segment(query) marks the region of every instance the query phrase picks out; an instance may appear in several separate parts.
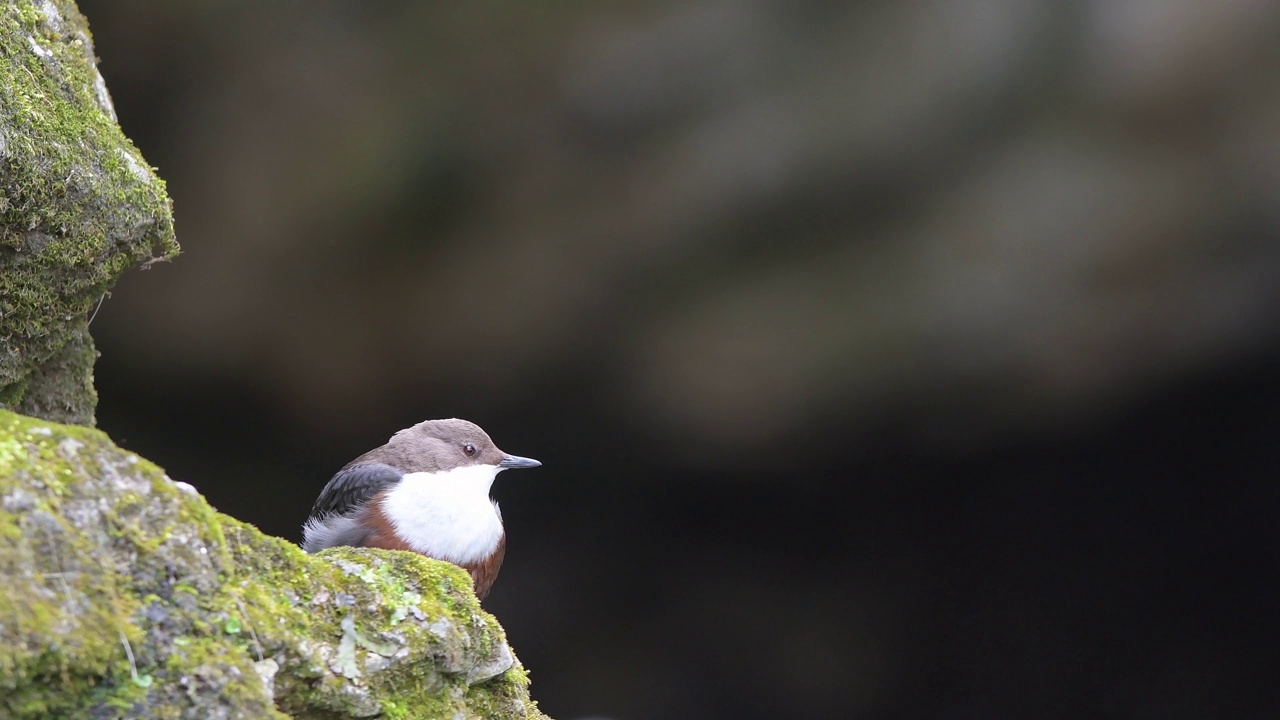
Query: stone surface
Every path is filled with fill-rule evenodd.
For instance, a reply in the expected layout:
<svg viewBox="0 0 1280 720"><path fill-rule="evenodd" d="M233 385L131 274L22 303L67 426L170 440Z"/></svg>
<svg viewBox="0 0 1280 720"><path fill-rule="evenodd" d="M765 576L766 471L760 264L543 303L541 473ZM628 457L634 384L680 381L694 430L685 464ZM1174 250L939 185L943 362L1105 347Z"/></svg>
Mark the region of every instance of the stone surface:
<svg viewBox="0 0 1280 720"><path fill-rule="evenodd" d="M71 1L21 0L0 5L0 406L64 422L93 425L96 396L92 384L92 367L96 352L86 329L90 314L125 269L178 253L166 188L119 128L109 94L95 64L93 45L84 19Z"/></svg>
<svg viewBox="0 0 1280 720"><path fill-rule="evenodd" d="M452 565L401 552L341 548L310 557L295 546L215 512L190 485L174 482L153 464L119 448L99 431L53 424L0 410L0 578L0 717L187 718L542 718L529 696L527 675L512 653L497 622L480 608L466 573Z"/></svg>

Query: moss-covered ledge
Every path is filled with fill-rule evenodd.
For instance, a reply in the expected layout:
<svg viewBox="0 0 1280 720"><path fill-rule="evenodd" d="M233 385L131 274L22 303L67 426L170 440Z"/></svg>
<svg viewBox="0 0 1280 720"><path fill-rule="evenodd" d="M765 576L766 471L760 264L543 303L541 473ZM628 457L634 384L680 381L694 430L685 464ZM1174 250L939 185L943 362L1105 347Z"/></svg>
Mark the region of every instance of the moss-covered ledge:
<svg viewBox="0 0 1280 720"><path fill-rule="evenodd" d="M177 254L170 203L164 185L119 128L107 88L96 67L91 37L85 20L71 0L7 0L0 4L0 407L54 420L92 425L96 398L92 383L92 368L96 353L86 328L89 314L126 268Z"/></svg>
<svg viewBox="0 0 1280 720"><path fill-rule="evenodd" d="M528 697L526 674L510 651L500 626L477 603L467 574L451 565L403 552L347 549L308 556L295 546L214 511L191 487L170 479L153 464L115 446L102 432L37 420L0 410L0 697L0 718L189 718L543 718Z"/></svg>

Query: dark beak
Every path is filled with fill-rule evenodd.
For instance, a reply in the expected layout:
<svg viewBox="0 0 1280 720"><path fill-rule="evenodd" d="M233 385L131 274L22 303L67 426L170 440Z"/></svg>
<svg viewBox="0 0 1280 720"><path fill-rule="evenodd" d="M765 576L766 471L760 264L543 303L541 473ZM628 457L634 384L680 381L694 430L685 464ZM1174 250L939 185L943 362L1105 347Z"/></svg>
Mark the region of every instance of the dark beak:
<svg viewBox="0 0 1280 720"><path fill-rule="evenodd" d="M542 463L534 459L510 455L508 454L499 462L499 467L506 469L522 469L539 467Z"/></svg>

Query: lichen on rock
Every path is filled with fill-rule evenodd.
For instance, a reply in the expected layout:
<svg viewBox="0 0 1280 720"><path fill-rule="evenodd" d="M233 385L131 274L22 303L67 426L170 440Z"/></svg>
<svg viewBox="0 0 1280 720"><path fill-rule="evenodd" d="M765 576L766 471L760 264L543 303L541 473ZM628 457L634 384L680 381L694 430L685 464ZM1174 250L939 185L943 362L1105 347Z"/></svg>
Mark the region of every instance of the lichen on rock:
<svg viewBox="0 0 1280 720"><path fill-rule="evenodd" d="M0 4L0 407L61 421L92 425L96 399L91 380L95 349L85 329L89 314L125 269L177 254L170 203L164 185L119 128L107 88L96 68L91 37L85 19L70 0L12 0Z"/></svg>
<svg viewBox="0 0 1280 720"><path fill-rule="evenodd" d="M295 546L214 511L192 487L171 480L156 466L113 445L101 432L28 418L0 410L0 621L0 717L187 718L542 718L529 696L527 676L512 653L497 622L480 608L466 573L454 566L409 553L345 548L308 556Z"/></svg>

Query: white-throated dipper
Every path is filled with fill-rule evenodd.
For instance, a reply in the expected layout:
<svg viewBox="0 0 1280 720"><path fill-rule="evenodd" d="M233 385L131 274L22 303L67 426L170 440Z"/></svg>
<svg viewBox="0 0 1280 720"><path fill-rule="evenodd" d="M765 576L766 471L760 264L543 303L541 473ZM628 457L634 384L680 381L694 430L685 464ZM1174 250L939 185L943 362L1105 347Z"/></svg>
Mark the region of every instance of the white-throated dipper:
<svg viewBox="0 0 1280 720"><path fill-rule="evenodd" d="M496 474L506 469L540 467L538 460L510 455L498 449L486 432L473 423L459 419L428 420L395 433L386 444L362 455L339 470L323 488L304 527L303 549L309 553L336 546L368 547L411 551L455 564L470 572L478 598L485 599L498 573L505 553L506 540L499 506L488 495Z"/></svg>

